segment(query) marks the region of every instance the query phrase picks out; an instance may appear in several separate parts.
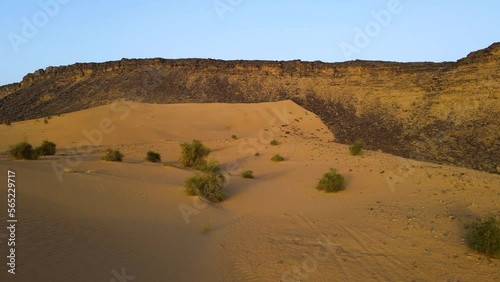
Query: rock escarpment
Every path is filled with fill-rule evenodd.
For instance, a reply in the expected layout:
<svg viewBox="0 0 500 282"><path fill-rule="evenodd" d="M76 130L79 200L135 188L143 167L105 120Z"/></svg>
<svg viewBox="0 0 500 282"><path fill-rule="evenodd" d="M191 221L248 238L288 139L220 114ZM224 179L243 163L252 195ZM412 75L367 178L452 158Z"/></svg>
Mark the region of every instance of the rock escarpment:
<svg viewBox="0 0 500 282"><path fill-rule="evenodd" d="M347 144L357 139L363 139L369 149L380 150L400 156L437 163L449 164L498 173L500 140L500 43L496 43L485 49L475 52L457 62L435 63L403 63L364 61L333 63L290 61L285 62L259 61L226 61L206 59L131 59L102 63L80 63L69 66L47 68L28 75L19 83L0 87L0 120L7 119L14 121L36 118L79 110L105 104L122 98L150 103L162 103L259 102L289 99L314 112L327 124L338 142Z"/></svg>

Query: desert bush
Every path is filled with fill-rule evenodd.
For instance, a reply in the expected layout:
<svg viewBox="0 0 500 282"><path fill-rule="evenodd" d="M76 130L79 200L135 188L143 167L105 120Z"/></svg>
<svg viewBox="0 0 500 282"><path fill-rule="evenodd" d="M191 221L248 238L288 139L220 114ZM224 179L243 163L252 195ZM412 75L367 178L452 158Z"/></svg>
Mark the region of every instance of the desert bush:
<svg viewBox="0 0 500 282"><path fill-rule="evenodd" d="M260 154L261 153L257 152L253 155L256 156L260 156Z"/></svg>
<svg viewBox="0 0 500 282"><path fill-rule="evenodd" d="M221 172L220 168L216 162L207 162L206 167L204 171L193 176L189 178L185 181L184 187L187 194L192 196L196 195L206 199L213 202L222 202L224 199L224 195L223 186L226 180L224 176Z"/></svg>
<svg viewBox="0 0 500 282"><path fill-rule="evenodd" d="M202 144L200 140L193 140L192 143L181 143L181 154L180 161L183 166L190 167L194 165L203 165L205 158L210 154L210 149Z"/></svg>
<svg viewBox="0 0 500 282"><path fill-rule="evenodd" d="M274 155L271 159L272 161L277 162L281 162L285 160L284 157L279 154Z"/></svg>
<svg viewBox="0 0 500 282"><path fill-rule="evenodd" d="M150 162L159 162L161 161L161 157L159 153L152 151L148 151L147 153L146 160Z"/></svg>
<svg viewBox="0 0 500 282"><path fill-rule="evenodd" d="M233 135L230 137L234 140L237 140L239 138L235 135Z"/></svg>
<svg viewBox="0 0 500 282"><path fill-rule="evenodd" d="M10 120L8 119L4 119L3 123L8 126L12 125L11 124Z"/></svg>
<svg viewBox="0 0 500 282"><path fill-rule="evenodd" d="M40 146L35 149L37 154L41 156L51 155L55 155L56 151L56 144L47 140L44 140Z"/></svg>
<svg viewBox="0 0 500 282"><path fill-rule="evenodd" d="M36 152L33 148L32 145L25 141L24 141L11 146L8 152L11 157L19 160L24 159L29 160L33 160L38 158L38 154Z"/></svg>
<svg viewBox="0 0 500 282"><path fill-rule="evenodd" d="M190 166L193 169L201 171L205 171L207 168L208 162L204 159L200 159L196 161Z"/></svg>
<svg viewBox="0 0 500 282"><path fill-rule="evenodd" d="M253 173L253 171L249 170L242 172L241 175L243 178L250 178L248 179L254 178Z"/></svg>
<svg viewBox="0 0 500 282"><path fill-rule="evenodd" d="M344 183L345 179L342 175L337 173L336 169L332 168L330 168L329 172L325 173L321 179L320 179L318 185L317 183L316 189L320 191L331 192L337 192L343 190L344 190Z"/></svg>
<svg viewBox="0 0 500 282"><path fill-rule="evenodd" d="M44 124L48 124L48 119L46 118L44 118Z"/></svg>
<svg viewBox="0 0 500 282"><path fill-rule="evenodd" d="M355 156L356 155L361 155L363 151L365 145L363 141L359 140L357 140L352 144L350 145L349 150L351 154L351 155Z"/></svg>
<svg viewBox="0 0 500 282"><path fill-rule="evenodd" d="M276 146L280 144L279 141L275 140L277 139L272 139L274 140L270 141L270 145L275 146Z"/></svg>
<svg viewBox="0 0 500 282"><path fill-rule="evenodd" d="M489 215L488 217L482 219L478 222L474 222L467 228L465 237L467 245L472 249L481 253L483 253L491 257L500 257L500 222L498 218L493 215Z"/></svg>
<svg viewBox="0 0 500 282"><path fill-rule="evenodd" d="M212 230L212 222L210 219L205 225L202 230L201 232L202 234L206 234Z"/></svg>
<svg viewBox="0 0 500 282"><path fill-rule="evenodd" d="M105 155L102 158L102 160L106 161L115 162L122 162L122 160L124 156L119 150L114 150L110 148L108 148Z"/></svg>
<svg viewBox="0 0 500 282"><path fill-rule="evenodd" d="M203 172L214 174L221 174L221 169L217 161L213 160L209 160L211 161L206 161L204 167L200 170Z"/></svg>

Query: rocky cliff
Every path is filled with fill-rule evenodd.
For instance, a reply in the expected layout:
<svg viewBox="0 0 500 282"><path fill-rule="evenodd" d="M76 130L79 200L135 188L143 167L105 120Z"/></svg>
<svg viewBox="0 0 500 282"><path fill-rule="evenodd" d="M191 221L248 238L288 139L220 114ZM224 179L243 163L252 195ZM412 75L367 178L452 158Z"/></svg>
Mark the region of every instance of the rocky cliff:
<svg viewBox="0 0 500 282"><path fill-rule="evenodd" d="M131 59L102 63L80 63L69 66L51 67L26 75L22 82L0 87L0 120L7 119L15 121L65 113L105 104L122 98L150 103L162 103L257 102L290 99L319 115L334 134L337 142L350 143L358 138L364 140L368 148L415 159L467 167L497 173L500 157L500 43L496 43L485 49L475 52L456 62L436 63L403 63L364 61L333 63L290 61L285 62L261 61L226 61L206 59L187 59L177 60L155 59Z"/></svg>

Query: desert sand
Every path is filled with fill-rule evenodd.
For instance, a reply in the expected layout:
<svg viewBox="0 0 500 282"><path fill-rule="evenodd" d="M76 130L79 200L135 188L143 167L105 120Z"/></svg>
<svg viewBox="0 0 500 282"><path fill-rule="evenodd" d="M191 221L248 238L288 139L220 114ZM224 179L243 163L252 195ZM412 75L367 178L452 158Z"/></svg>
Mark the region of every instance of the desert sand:
<svg viewBox="0 0 500 282"><path fill-rule="evenodd" d="M335 138L317 116L290 101L255 104L193 104L165 105L120 102L50 118L46 125L42 119L17 122L10 126L0 125L0 151L5 152L11 145L24 139L36 146L45 138L58 144L57 154L30 161L12 161L4 152L0 156L1 203L0 264L6 266L6 236L7 170L15 170L17 185L17 264L15 277L2 270L0 281L300 281L500 281L500 262L469 250L463 242L464 224L491 213L498 214L500 201L500 176L467 169L408 160L381 152L367 151L361 156L350 156L348 146L335 143ZM209 157L219 161L227 177L226 200L220 204L207 203L184 194L183 183L194 171L174 166L180 155L180 143L198 139L213 150ZM347 178L346 191L326 195L314 188L318 180L332 166ZM119 149L125 156L122 163L103 162L99 159L107 148ZM162 163L148 163L143 160L148 149L161 153ZM256 179L244 179L238 175L243 170L252 170ZM269 160L276 152L287 158L281 164ZM280 141L279 146L270 146L269 141L274 138ZM210 222L212 228L207 232L201 232Z"/></svg>

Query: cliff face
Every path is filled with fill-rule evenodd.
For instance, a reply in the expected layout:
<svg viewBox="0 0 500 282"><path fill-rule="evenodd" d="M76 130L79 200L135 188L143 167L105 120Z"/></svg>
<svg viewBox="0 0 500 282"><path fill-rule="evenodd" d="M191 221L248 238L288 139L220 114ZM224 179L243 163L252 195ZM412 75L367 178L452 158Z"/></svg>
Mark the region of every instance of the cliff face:
<svg viewBox="0 0 500 282"><path fill-rule="evenodd" d="M333 63L290 61L286 62L254 61L228 61L197 59L171 60L160 59L128 60L100 63L89 63L60 67L49 67L26 76L21 83L0 87L0 120L7 119L14 121L41 117L74 111L105 104L121 98L151 103L222 102L258 102L290 99L319 115L335 135L337 143L350 143L357 139L363 139L369 148L415 159L461 166L498 173L500 140L500 43L496 43L485 49L472 53L465 58L453 63L403 63L360 61Z"/></svg>

